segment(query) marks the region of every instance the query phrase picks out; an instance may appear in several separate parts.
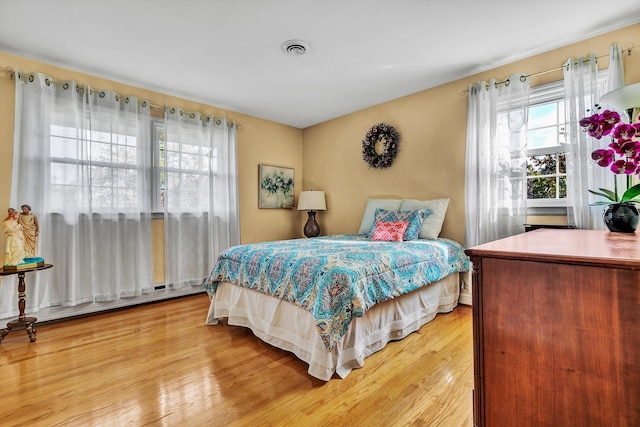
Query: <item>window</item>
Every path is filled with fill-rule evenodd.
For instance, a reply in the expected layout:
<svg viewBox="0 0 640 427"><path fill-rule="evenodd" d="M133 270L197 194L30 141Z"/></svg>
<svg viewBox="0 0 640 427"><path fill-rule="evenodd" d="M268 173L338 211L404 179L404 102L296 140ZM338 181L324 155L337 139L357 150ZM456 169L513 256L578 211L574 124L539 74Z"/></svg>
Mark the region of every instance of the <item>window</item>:
<svg viewBox="0 0 640 427"><path fill-rule="evenodd" d="M75 200L82 204L83 197L88 196L91 211L97 213L120 212L135 212L139 210L139 198L146 197L139 188L140 178L139 156L145 151L139 144L147 144L143 141L139 141L133 129L117 128L107 121L102 121L94 118L89 129L83 130L73 126L68 126L61 121L50 125L51 182L51 208L53 212L65 212L63 204ZM86 182L90 182L89 195L82 194ZM85 132L85 138L79 138L79 132Z"/></svg>
<svg viewBox="0 0 640 427"><path fill-rule="evenodd" d="M564 100L563 94L564 90L562 81L531 89L527 134L527 205L534 207L557 206L566 206L566 188L565 123Z"/></svg>
<svg viewBox="0 0 640 427"><path fill-rule="evenodd" d="M527 206L531 208L558 208L567 206L567 182L566 155L564 86L562 81L531 88L527 135ZM600 93L606 93L607 70L600 72L599 76L598 89Z"/></svg>
<svg viewBox="0 0 640 427"><path fill-rule="evenodd" d="M121 212L135 212L148 203L158 212L164 209L166 189L179 196L180 200L174 203L191 204L184 207L195 212L209 212L208 198L202 196L209 194L210 147L206 146L197 138L184 138L180 141L167 141L163 121L152 120L153 155L153 167L149 170L141 167L152 159L138 159L143 151L139 149L138 144L149 144L149 141L139 141L134 132L129 132L125 129L115 129L107 122L101 123L94 120L90 129L86 130L86 143L78 136L78 132L84 132L74 126L67 126L61 122L50 125L51 172L51 204L54 212L64 212L63 202L88 196L92 211L96 213ZM150 196L140 191L138 187L143 180L140 175L145 173L153 176L151 200L140 200ZM82 195L83 183L90 176L89 195ZM216 166L216 150L213 150L213 166ZM200 206L192 206L192 200L197 200Z"/></svg>
<svg viewBox="0 0 640 427"><path fill-rule="evenodd" d="M164 209L167 193L176 195L181 199L173 202L175 207L177 203L186 204L184 211L201 212L209 212L209 201L210 167L214 175L217 162L217 152L195 135L191 138L185 136L178 141L167 141L164 124L159 121L153 121L154 159L153 202L154 210L160 211Z"/></svg>

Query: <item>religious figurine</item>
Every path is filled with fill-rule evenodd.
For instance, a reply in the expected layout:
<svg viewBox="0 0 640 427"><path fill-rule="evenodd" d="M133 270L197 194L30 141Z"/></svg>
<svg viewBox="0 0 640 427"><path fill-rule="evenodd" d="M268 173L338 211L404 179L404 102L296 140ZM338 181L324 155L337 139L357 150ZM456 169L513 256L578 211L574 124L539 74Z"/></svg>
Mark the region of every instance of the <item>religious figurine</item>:
<svg viewBox="0 0 640 427"><path fill-rule="evenodd" d="M22 227L18 222L19 213L14 209L9 207L8 211L8 215L3 222L3 231L5 239L4 265L9 265L13 266L22 263L25 257L24 250L24 235Z"/></svg>
<svg viewBox="0 0 640 427"><path fill-rule="evenodd" d="M22 211L19 215L18 219L18 223L22 226L24 235L24 248L25 258L30 258L35 257L37 249L37 243L39 232L39 226L37 216L31 212L31 206L26 204L21 206Z"/></svg>

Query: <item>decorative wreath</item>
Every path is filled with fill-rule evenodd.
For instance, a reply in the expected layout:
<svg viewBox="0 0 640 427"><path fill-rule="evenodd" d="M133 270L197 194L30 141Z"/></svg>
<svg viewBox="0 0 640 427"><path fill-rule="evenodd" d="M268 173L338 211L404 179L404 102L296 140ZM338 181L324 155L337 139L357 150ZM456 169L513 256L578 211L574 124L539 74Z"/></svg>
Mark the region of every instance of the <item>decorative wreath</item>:
<svg viewBox="0 0 640 427"><path fill-rule="evenodd" d="M390 126L383 123L380 123L373 126L367 133L365 137L362 141L362 155L363 159L370 167L377 168L386 168L390 167L398 152L398 145L400 140L400 136L393 126ZM379 154L376 150L376 144L381 142L381 150Z"/></svg>

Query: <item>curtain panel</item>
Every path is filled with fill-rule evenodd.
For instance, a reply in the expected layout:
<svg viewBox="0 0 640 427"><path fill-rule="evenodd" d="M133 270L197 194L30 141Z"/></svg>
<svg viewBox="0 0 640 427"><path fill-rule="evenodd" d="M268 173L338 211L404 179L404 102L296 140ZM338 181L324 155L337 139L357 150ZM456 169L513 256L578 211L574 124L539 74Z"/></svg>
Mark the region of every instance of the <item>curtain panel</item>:
<svg viewBox="0 0 640 427"><path fill-rule="evenodd" d="M186 112L178 108L167 108L165 122L165 144L163 160L164 185L162 199L164 211L165 239L165 260L167 284L172 290L188 286L200 286L213 267L218 255L222 250L240 243L239 218L237 190L236 127L224 119L204 116L196 112Z"/></svg>
<svg viewBox="0 0 640 427"><path fill-rule="evenodd" d="M602 219L603 206L591 206L589 204L602 199L589 193L589 189L596 190L600 188L613 188L615 176L606 168L598 166L591 158L592 151L599 148L606 148L609 138L598 140L589 136L579 125L580 119L591 114L599 103L599 80L597 58L593 52L587 57L569 58L564 65L565 111L566 128L567 180L568 224L581 229L605 229ZM615 44L611 46L606 91L614 90L624 86L622 55L619 45ZM624 189L624 177L619 177L619 187Z"/></svg>
<svg viewBox="0 0 640 427"><path fill-rule="evenodd" d="M83 88L73 81L58 81L39 73L25 74L18 72L16 80L16 113L10 205L30 204L38 217L40 232L36 255L54 264L54 268L45 274L34 275L30 280L28 308L33 311L43 308L114 300L138 295L153 290L151 267L151 220L149 203L140 203L149 192L147 152L149 125L149 104L131 97L125 98L114 93ZM15 298L10 294L0 302L0 318L15 315Z"/></svg>
<svg viewBox="0 0 640 427"><path fill-rule="evenodd" d="M466 213L465 246L469 247L523 232L526 219L526 200L527 196L526 173L526 157L527 153L526 132L530 84L529 79L519 75L512 75L504 82L498 82L494 79L487 83L483 81L469 87L469 98L467 126L465 192Z"/></svg>
<svg viewBox="0 0 640 427"><path fill-rule="evenodd" d="M10 203L14 209L25 203L31 205L41 227L36 255L55 265L45 273L30 276L27 306L29 312L35 313L42 309L59 308L58 313L90 312L185 294L172 290L192 285L200 286L212 268L219 252L240 242L237 184L236 127L224 120L171 108L162 126L166 139L160 144L154 137L148 101L81 86L72 81L57 81L41 73L23 74L16 72L16 101L12 180ZM152 216L153 212L164 212L167 281L165 289L156 289L152 272ZM0 319L17 315L15 277L5 277L4 298L0 299ZM74 307L70 312L61 307Z"/></svg>

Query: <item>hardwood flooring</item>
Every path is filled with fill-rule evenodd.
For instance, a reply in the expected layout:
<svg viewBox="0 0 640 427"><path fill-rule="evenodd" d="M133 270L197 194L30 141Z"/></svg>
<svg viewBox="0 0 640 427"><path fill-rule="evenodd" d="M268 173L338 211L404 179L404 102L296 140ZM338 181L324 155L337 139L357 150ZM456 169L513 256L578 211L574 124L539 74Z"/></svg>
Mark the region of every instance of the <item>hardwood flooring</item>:
<svg viewBox="0 0 640 427"><path fill-rule="evenodd" d="M37 341L31 344L25 331L13 330L0 345L0 423L4 426L260 426L472 426L473 357L471 307L460 306L451 313L443 314L403 340L388 344L386 348L366 359L364 368L355 370L345 379L335 378L326 383L307 375L307 365L291 354L264 343L246 329L227 325L205 326L204 322L209 302L206 293L192 296L81 318L37 326Z"/></svg>

